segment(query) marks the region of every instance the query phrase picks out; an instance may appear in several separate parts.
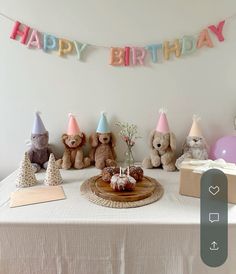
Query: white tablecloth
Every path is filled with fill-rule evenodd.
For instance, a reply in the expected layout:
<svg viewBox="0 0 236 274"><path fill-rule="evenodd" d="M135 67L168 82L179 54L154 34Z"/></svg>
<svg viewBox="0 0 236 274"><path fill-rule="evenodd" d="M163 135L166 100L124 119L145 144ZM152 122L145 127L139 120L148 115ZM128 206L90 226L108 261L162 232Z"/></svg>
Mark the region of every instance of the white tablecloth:
<svg viewBox="0 0 236 274"><path fill-rule="evenodd" d="M203 264L200 257L200 199L182 196L178 194L179 182L179 172L167 173L160 170L145 170L146 175L157 178L164 187L165 191L163 198L159 201L143 207L128 209L114 209L101 207L90 202L80 195L80 184L89 177L99 174L95 167L83 170L76 170L62 171L64 182L63 186L67 199L48 203L39 204L16 208L9 208L9 196L11 192L16 190L15 181L16 172L12 174L0 183L0 274L40 274L44 273L55 274L154 274L236 274L236 206L229 204L229 244L228 259L224 265L218 268L211 268ZM40 172L37 176L41 184L45 174Z"/></svg>

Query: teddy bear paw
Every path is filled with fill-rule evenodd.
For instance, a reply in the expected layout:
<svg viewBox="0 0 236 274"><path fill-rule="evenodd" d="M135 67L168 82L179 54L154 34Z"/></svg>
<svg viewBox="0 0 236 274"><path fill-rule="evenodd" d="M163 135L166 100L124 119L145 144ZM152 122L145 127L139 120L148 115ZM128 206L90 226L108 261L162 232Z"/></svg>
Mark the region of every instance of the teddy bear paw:
<svg viewBox="0 0 236 274"><path fill-rule="evenodd" d="M89 167L91 164L91 159L88 157L87 156L84 160L84 167Z"/></svg>
<svg viewBox="0 0 236 274"><path fill-rule="evenodd" d="M75 162L74 167L74 168L79 169L85 168L84 167L84 163L82 162Z"/></svg>
<svg viewBox="0 0 236 274"><path fill-rule="evenodd" d="M153 166L150 158L145 158L142 163L142 166L147 169L149 169L153 168Z"/></svg>
<svg viewBox="0 0 236 274"><path fill-rule="evenodd" d="M116 167L117 165L116 161L111 159L107 159L106 162L106 166L109 167Z"/></svg>
<svg viewBox="0 0 236 274"><path fill-rule="evenodd" d="M176 169L175 164L170 164L168 165L163 165L163 170L170 172L177 170Z"/></svg>
<svg viewBox="0 0 236 274"><path fill-rule="evenodd" d="M66 169L66 170L71 168L71 163L69 162L63 162L62 165L62 169Z"/></svg>
<svg viewBox="0 0 236 274"><path fill-rule="evenodd" d="M103 162L96 162L95 165L97 169L101 169L101 170L105 168L105 162L101 161Z"/></svg>

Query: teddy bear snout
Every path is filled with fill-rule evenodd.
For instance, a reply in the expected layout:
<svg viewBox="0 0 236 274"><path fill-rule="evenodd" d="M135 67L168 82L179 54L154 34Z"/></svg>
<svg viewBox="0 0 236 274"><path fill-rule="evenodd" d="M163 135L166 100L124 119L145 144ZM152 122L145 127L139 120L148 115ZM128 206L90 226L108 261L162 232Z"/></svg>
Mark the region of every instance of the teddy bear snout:
<svg viewBox="0 0 236 274"><path fill-rule="evenodd" d="M159 147L160 149L161 145L160 142L159 144L158 142L157 147Z"/></svg>
<svg viewBox="0 0 236 274"><path fill-rule="evenodd" d="M106 141L109 139L106 137L104 137L103 140Z"/></svg>
<svg viewBox="0 0 236 274"><path fill-rule="evenodd" d="M71 144L74 145L75 143L74 139L73 141L72 139Z"/></svg>

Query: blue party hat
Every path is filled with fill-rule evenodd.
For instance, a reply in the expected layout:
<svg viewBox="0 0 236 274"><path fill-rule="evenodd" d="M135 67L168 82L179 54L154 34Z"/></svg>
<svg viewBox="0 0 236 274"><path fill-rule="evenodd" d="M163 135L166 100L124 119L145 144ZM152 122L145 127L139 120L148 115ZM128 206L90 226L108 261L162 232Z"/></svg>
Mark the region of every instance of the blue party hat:
<svg viewBox="0 0 236 274"><path fill-rule="evenodd" d="M32 134L43 134L47 132L43 123L40 116L40 112L36 111L38 112L35 112L35 117L33 126L32 130Z"/></svg>
<svg viewBox="0 0 236 274"><path fill-rule="evenodd" d="M97 131L95 132L100 133L110 133L110 131L107 119L105 113L106 112L101 112L101 115L97 129Z"/></svg>

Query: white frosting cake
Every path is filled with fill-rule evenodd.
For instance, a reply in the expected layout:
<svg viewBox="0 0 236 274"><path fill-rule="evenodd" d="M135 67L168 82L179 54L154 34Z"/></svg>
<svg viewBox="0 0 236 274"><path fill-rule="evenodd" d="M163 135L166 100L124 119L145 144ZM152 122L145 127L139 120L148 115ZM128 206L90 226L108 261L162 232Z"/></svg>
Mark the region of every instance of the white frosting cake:
<svg viewBox="0 0 236 274"><path fill-rule="evenodd" d="M118 191L133 190L136 184L136 180L133 177L125 175L126 174L119 175L121 174L116 174L112 176L110 184L111 188Z"/></svg>

